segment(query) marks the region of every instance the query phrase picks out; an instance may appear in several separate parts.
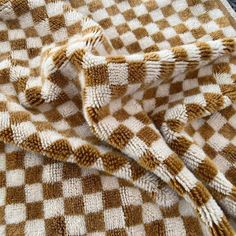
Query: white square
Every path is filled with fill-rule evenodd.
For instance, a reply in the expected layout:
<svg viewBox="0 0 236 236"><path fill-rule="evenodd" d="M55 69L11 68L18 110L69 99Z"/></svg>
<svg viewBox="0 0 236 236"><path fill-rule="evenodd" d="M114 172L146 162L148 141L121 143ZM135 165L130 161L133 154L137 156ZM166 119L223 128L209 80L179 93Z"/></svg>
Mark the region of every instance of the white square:
<svg viewBox="0 0 236 236"><path fill-rule="evenodd" d="M160 8L164 7L170 4L171 2L171 0L164 0L166 1L160 0L156 0L156 2L159 8Z"/></svg>
<svg viewBox="0 0 236 236"><path fill-rule="evenodd" d="M139 233L141 232L145 232L144 225L142 224L143 225L138 225L132 226L128 228L128 235L133 235L131 236L136 235L142 235L143 236L143 235Z"/></svg>
<svg viewBox="0 0 236 236"><path fill-rule="evenodd" d="M85 100L86 106L96 107L108 105L111 99L111 90L109 85L98 85L94 87L87 87L86 90L86 102Z"/></svg>
<svg viewBox="0 0 236 236"><path fill-rule="evenodd" d="M186 21L185 22L186 26L190 29L195 29L200 27L201 25L201 23L195 18L191 18Z"/></svg>
<svg viewBox="0 0 236 236"><path fill-rule="evenodd" d="M101 177L102 189L105 190L111 190L119 188L119 183L117 178L112 176L103 176Z"/></svg>
<svg viewBox="0 0 236 236"><path fill-rule="evenodd" d="M121 100L122 99L118 98L113 100L109 103L109 108L112 115L114 113L123 107L122 106Z"/></svg>
<svg viewBox="0 0 236 236"><path fill-rule="evenodd" d="M78 87L74 86L76 85L74 84L70 81L66 86L66 87L63 88L64 92L71 98L72 98L78 94L79 92ZM65 74L69 73L67 74L71 74L70 75L73 80L73 75L77 73L71 72L75 70L71 68L73 67L71 66L65 66L63 69L63 73Z"/></svg>
<svg viewBox="0 0 236 236"><path fill-rule="evenodd" d="M13 134L14 141L19 144L20 143L21 143L27 138L31 135L38 131L36 129L36 128L32 122L30 121L26 121L28 122L23 122L19 123L16 125L12 125L11 127Z"/></svg>
<svg viewBox="0 0 236 236"><path fill-rule="evenodd" d="M42 86L42 81L40 81L40 77L31 77L31 79L27 80L26 87L27 89L35 87L39 87Z"/></svg>
<svg viewBox="0 0 236 236"><path fill-rule="evenodd" d="M162 84L158 86L156 94L157 96L162 97L167 96L169 94L170 84Z"/></svg>
<svg viewBox="0 0 236 236"><path fill-rule="evenodd" d="M212 84L208 85L204 85L200 86L200 89L202 93L216 93L220 94L222 93L219 85L217 84Z"/></svg>
<svg viewBox="0 0 236 236"><path fill-rule="evenodd" d="M175 11L179 12L185 10L187 7L188 9L188 3L187 5L186 1L178 0L176 0L172 2L172 5L175 10Z"/></svg>
<svg viewBox="0 0 236 236"><path fill-rule="evenodd" d="M236 115L233 115L229 120L229 124L236 129Z"/></svg>
<svg viewBox="0 0 236 236"><path fill-rule="evenodd" d="M155 41L152 40L154 39L150 38L152 37L147 36L143 37L143 38L139 40L139 43L142 49L145 49L154 45L152 44L155 44Z"/></svg>
<svg viewBox="0 0 236 236"><path fill-rule="evenodd" d="M22 39L26 37L24 31L20 29L15 29L13 30L8 30L8 37L9 41L18 39Z"/></svg>
<svg viewBox="0 0 236 236"><path fill-rule="evenodd" d="M60 42L65 40L69 38L68 37L67 30L64 28L60 28L60 29L54 32L53 32L52 36L53 34L53 38L55 42Z"/></svg>
<svg viewBox="0 0 236 236"><path fill-rule="evenodd" d="M129 128L132 132L136 134L138 132L143 128L144 128L144 124L134 117L130 116L132 117L130 117L121 123L124 125L128 127L129 127Z"/></svg>
<svg viewBox="0 0 236 236"><path fill-rule="evenodd" d="M128 9L130 8L130 3L129 5L128 1L119 1L119 3L117 3L117 6L120 12L124 12ZM104 0L106 1L103 0L102 2L105 2L102 4L106 4L105 3L106 2L107 5L108 2L111 2L113 6L114 2L112 1L108 1Z"/></svg>
<svg viewBox="0 0 236 236"><path fill-rule="evenodd" d="M128 114L133 115L134 115L142 111L142 108L139 103L134 100L130 100L130 102L129 100L123 108L127 111Z"/></svg>
<svg viewBox="0 0 236 236"><path fill-rule="evenodd" d="M41 37L30 37L26 39L27 47L28 48L40 48L42 46L42 42L40 38Z"/></svg>
<svg viewBox="0 0 236 236"><path fill-rule="evenodd" d="M45 225L44 220L31 220L29 221L30 220L26 221L25 228L25 235L28 236L34 236L45 235Z"/></svg>
<svg viewBox="0 0 236 236"><path fill-rule="evenodd" d="M107 36L108 35L109 35L111 40L112 39L119 37L119 35L116 29L117 28L111 27L109 28L105 30L104 30Z"/></svg>
<svg viewBox="0 0 236 236"><path fill-rule="evenodd" d="M134 136L128 143L125 148L127 152L131 155L135 156L136 159L140 158L145 152L146 154L146 152L148 148L144 141L143 141L139 138L136 136Z"/></svg>
<svg viewBox="0 0 236 236"><path fill-rule="evenodd" d="M215 131L219 131L224 125L228 123L227 119L219 113L214 113L214 115L210 116L210 117L207 122L207 124L211 126L214 130ZM201 123L198 127L199 130L200 127L201 126L205 123ZM217 119L217 123L216 121Z"/></svg>
<svg viewBox="0 0 236 236"><path fill-rule="evenodd" d="M40 37L47 36L45 35L50 35L51 31L50 33L50 28L48 20L43 20L45 21L42 21L36 25L35 26L36 29L38 34L39 34Z"/></svg>
<svg viewBox="0 0 236 236"><path fill-rule="evenodd" d="M26 168L31 167L38 166L36 165L41 165L43 162L43 157L40 155L35 153L27 152L26 152L24 160L25 166Z"/></svg>
<svg viewBox="0 0 236 236"><path fill-rule="evenodd" d="M103 120L98 123L98 128L102 134L104 139L104 140L109 138L109 137L112 133L113 131L119 127L119 122L112 116L107 116L107 117L103 119Z"/></svg>
<svg viewBox="0 0 236 236"><path fill-rule="evenodd" d="M11 170L6 172L6 185L9 187L20 186L24 184L25 177L25 173L24 171L20 169L15 169L17 170Z"/></svg>
<svg viewBox="0 0 236 236"><path fill-rule="evenodd" d="M181 185L182 186L183 186L186 191L191 191L191 189L193 189L196 185L198 181L190 171L185 167L184 166L178 174L177 173L176 179L178 179L178 181Z"/></svg>
<svg viewBox="0 0 236 236"><path fill-rule="evenodd" d="M28 3L31 9L33 9L41 6L45 6L45 1L43 0L36 0L38 1L32 0L28 0Z"/></svg>
<svg viewBox="0 0 236 236"><path fill-rule="evenodd" d="M70 26L77 23L78 22L78 18L82 17L81 16L80 13L73 11L66 11L65 13L64 11L65 23L67 26Z"/></svg>
<svg viewBox="0 0 236 236"><path fill-rule="evenodd" d="M195 216L195 214L194 210L190 205L185 199L181 199L179 202L179 211L181 216Z"/></svg>
<svg viewBox="0 0 236 236"><path fill-rule="evenodd" d="M165 218L164 221L166 229L167 232L171 235L180 236L185 235L186 231L185 230L185 226L184 228L183 222L181 217L175 217L171 218ZM176 230L177 229L179 230Z"/></svg>
<svg viewBox="0 0 236 236"><path fill-rule="evenodd" d="M136 17L144 15L146 15L148 12L144 4L139 4L141 5L138 5L132 8L134 10Z"/></svg>
<svg viewBox="0 0 236 236"><path fill-rule="evenodd" d="M137 19L133 19L130 21L128 21L128 25L130 29L131 28L133 30L134 30L141 27L140 21Z"/></svg>
<svg viewBox="0 0 236 236"><path fill-rule="evenodd" d="M2 42L0 43L1 53L5 53L11 51L11 47L9 43L10 42Z"/></svg>
<svg viewBox="0 0 236 236"><path fill-rule="evenodd" d="M126 63L110 63L108 64L108 68L109 80L110 84L115 85L124 85L128 84L128 64Z"/></svg>
<svg viewBox="0 0 236 236"><path fill-rule="evenodd" d="M166 18L167 22L168 20L169 25L174 26L175 26L182 23L182 21L179 17L178 14L174 14Z"/></svg>
<svg viewBox="0 0 236 236"><path fill-rule="evenodd" d="M124 214L122 209L121 207L119 208L114 208L108 209L104 211L104 219L106 227L106 229L111 230L118 228L124 228L125 226Z"/></svg>
<svg viewBox="0 0 236 236"><path fill-rule="evenodd" d="M198 73L198 77L211 76L212 76L212 65L209 65L205 66L199 69Z"/></svg>
<svg viewBox="0 0 236 236"><path fill-rule="evenodd" d="M78 216L65 216L65 220L67 232L70 235L84 235L86 232L86 226L84 218L84 216L80 215Z"/></svg>
<svg viewBox="0 0 236 236"><path fill-rule="evenodd" d="M184 100L184 104L187 104L196 103L204 107L205 105L206 107L206 101L204 95L201 93L199 93L199 94L191 96L185 97Z"/></svg>
<svg viewBox="0 0 236 236"><path fill-rule="evenodd" d="M209 33L219 30L219 26L213 21L211 21L205 24L203 24L203 27L207 33Z"/></svg>
<svg viewBox="0 0 236 236"><path fill-rule="evenodd" d="M158 206L158 205L151 203L145 203L144 205L143 203L142 210L142 214L143 222L145 223L149 223L156 220L160 220L163 219L162 213L159 207Z"/></svg>
<svg viewBox="0 0 236 236"><path fill-rule="evenodd" d="M36 183L36 184L29 185L25 185L25 192L26 198L26 202L34 202L43 200L43 192L42 185L40 183Z"/></svg>
<svg viewBox="0 0 236 236"><path fill-rule="evenodd" d="M77 196L82 194L82 187L81 180L77 178L71 178L71 179L64 181L63 182L63 196L66 197L70 197Z"/></svg>
<svg viewBox="0 0 236 236"><path fill-rule="evenodd" d="M61 69L61 73L67 77L69 76L70 80L74 80L80 77L80 74L78 74L78 71L74 65L70 62L69 61L66 65L65 63ZM76 95L79 93L79 88L75 86L76 85L71 82L73 81L68 81L68 83L65 88L64 86L63 89L67 95L71 98L73 97L73 94ZM75 90L78 92L74 93L74 91ZM72 91L69 90L72 89Z"/></svg>
<svg viewBox="0 0 236 236"><path fill-rule="evenodd" d="M32 27L34 24L34 22L32 16L30 12L28 12L24 14L19 17L20 20L19 21L21 28L23 29Z"/></svg>
<svg viewBox="0 0 236 236"><path fill-rule="evenodd" d="M151 144L152 151L158 158L159 156L159 160L164 160L168 157L173 154L173 152L168 146L165 141L162 140L164 139L159 139L155 141Z"/></svg>
<svg viewBox="0 0 236 236"><path fill-rule="evenodd" d="M53 130L44 130L40 132L38 132L38 134L41 140L42 147L46 149L48 147L54 143L55 142L64 138L64 136L58 132Z"/></svg>
<svg viewBox="0 0 236 236"><path fill-rule="evenodd" d="M141 205L143 203L141 194L139 190L139 189L131 187L122 187L121 191L120 189L122 203L125 205Z"/></svg>
<svg viewBox="0 0 236 236"><path fill-rule="evenodd" d="M12 58L20 60L27 60L29 59L28 52L27 50L14 50L16 51L12 51Z"/></svg>
<svg viewBox="0 0 236 236"><path fill-rule="evenodd" d="M155 21L162 20L164 18L165 18L161 10L162 9L157 8L159 9L156 9L153 11L149 13L151 17L153 22L157 22Z"/></svg>
<svg viewBox="0 0 236 236"><path fill-rule="evenodd" d="M52 125L56 130L61 130L59 131L70 129L71 128L68 123L64 120L61 120L57 122L53 122Z"/></svg>
<svg viewBox="0 0 236 236"><path fill-rule="evenodd" d="M97 11L93 12L93 19L96 19L97 22L102 21L104 19L106 19L110 17L105 9L98 9L100 10L95 10Z"/></svg>
<svg viewBox="0 0 236 236"><path fill-rule="evenodd" d="M235 29L230 25L227 27L221 28L223 32L223 35L225 35L225 37L235 37Z"/></svg>
<svg viewBox="0 0 236 236"><path fill-rule="evenodd" d="M94 168L95 169L89 168L83 168L79 171L81 171L81 177L89 176L94 175L99 175L99 174L98 170Z"/></svg>
<svg viewBox="0 0 236 236"><path fill-rule="evenodd" d="M98 212L103 209L102 193L100 192L98 193L91 194L85 195L84 196L84 203L85 213L87 214L93 212Z"/></svg>
<svg viewBox="0 0 236 236"><path fill-rule="evenodd" d="M58 163L49 164L45 166L44 166L43 170L43 174L42 176L43 182L56 182L61 181L63 173L63 163L57 162Z"/></svg>
<svg viewBox="0 0 236 236"><path fill-rule="evenodd" d="M25 204L13 204L9 205L6 205L5 210L5 218L6 224L15 224L19 223L23 221L25 221L26 217L26 211Z"/></svg>
<svg viewBox="0 0 236 236"><path fill-rule="evenodd" d="M127 32L120 36L120 37L123 42L125 46L127 46L137 41L136 37L133 32L129 32L129 31Z"/></svg>
<svg viewBox="0 0 236 236"><path fill-rule="evenodd" d="M144 100L143 103L143 107L145 112L147 112L154 111L156 107L156 100L154 99L146 99L148 100Z"/></svg>
<svg viewBox="0 0 236 236"><path fill-rule="evenodd" d="M197 4L191 7L190 8L190 9L194 16L199 16L207 12L206 11L206 10L204 6L202 5L204 4Z"/></svg>
<svg viewBox="0 0 236 236"><path fill-rule="evenodd" d="M219 154L214 158L214 162L219 169L224 175L225 173L225 172L229 170L231 166L231 163L226 159L220 155Z"/></svg>
<svg viewBox="0 0 236 236"><path fill-rule="evenodd" d="M44 214L45 218L49 218L61 215L65 214L64 213L64 203L63 198L58 198L56 199L45 200L44 203Z"/></svg>
<svg viewBox="0 0 236 236"><path fill-rule="evenodd" d="M5 171L6 169L6 155L3 153L1 153L0 156L0 171Z"/></svg>
<svg viewBox="0 0 236 236"><path fill-rule="evenodd" d="M198 79L188 79L183 81L183 85L181 86L183 86L183 90L185 91L198 87Z"/></svg>
<svg viewBox="0 0 236 236"><path fill-rule="evenodd" d="M213 148L217 148L218 151L220 151L224 149L229 143L229 140L225 138L225 137L218 133L215 133L209 140L209 145L213 147Z"/></svg>
<svg viewBox="0 0 236 236"><path fill-rule="evenodd" d="M152 35L156 33L156 31L157 33L159 29L157 25L158 24L152 23L150 23L146 25L145 28L150 36L151 35Z"/></svg>
<svg viewBox="0 0 236 236"><path fill-rule="evenodd" d="M166 28L162 31L162 33L164 36L164 37L168 39L173 37L177 35L176 31L172 28L170 27Z"/></svg>
<svg viewBox="0 0 236 236"><path fill-rule="evenodd" d="M184 96L183 92L178 92L180 93L176 93L169 96L169 102L172 103L173 102L182 100L184 97Z"/></svg>
<svg viewBox="0 0 236 236"><path fill-rule="evenodd" d="M63 14L64 7L63 9L63 7L64 3L59 1L60 2L54 2L48 3L46 4L47 12L48 16L51 17L56 16L62 14Z"/></svg>
<svg viewBox="0 0 236 236"><path fill-rule="evenodd" d="M200 146L203 146L205 143L205 139L203 139L201 135L199 133L195 133L193 136L193 140Z"/></svg>
<svg viewBox="0 0 236 236"><path fill-rule="evenodd" d="M214 9L209 11L208 12L208 13L211 18L212 19L216 19L224 16L223 15L223 14L221 10L219 9Z"/></svg>
<svg viewBox="0 0 236 236"><path fill-rule="evenodd" d="M4 206L6 203L6 189L7 188L3 187L1 188L0 189L0 206Z"/></svg>
<svg viewBox="0 0 236 236"><path fill-rule="evenodd" d="M6 235L6 230L5 232L6 226L7 225L0 225L0 235Z"/></svg>
<svg viewBox="0 0 236 236"><path fill-rule="evenodd" d="M111 17L112 22L114 26L116 26L126 22L126 21L123 15L122 14L118 14L116 15Z"/></svg>
<svg viewBox="0 0 236 236"><path fill-rule="evenodd" d="M75 114L79 111L78 107L71 101L67 101L69 102L64 103L61 105L57 107L57 109L63 117L67 117Z"/></svg>
<svg viewBox="0 0 236 236"><path fill-rule="evenodd" d="M184 44L189 44L195 42L196 40L192 34L191 32L186 32L184 33L179 35L181 39L181 40L183 43Z"/></svg>

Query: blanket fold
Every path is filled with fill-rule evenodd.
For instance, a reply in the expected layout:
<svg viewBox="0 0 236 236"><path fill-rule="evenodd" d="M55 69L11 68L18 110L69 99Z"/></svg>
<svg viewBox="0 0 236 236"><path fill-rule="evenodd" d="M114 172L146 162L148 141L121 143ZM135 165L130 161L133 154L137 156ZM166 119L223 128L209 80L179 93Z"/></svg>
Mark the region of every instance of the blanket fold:
<svg viewBox="0 0 236 236"><path fill-rule="evenodd" d="M118 179L123 179L144 191L151 193L155 204L170 209L178 202L186 202L186 209L193 208L205 231L203 235L235 235L234 226L236 215L236 194L235 167L236 145L236 72L235 59L236 51L235 28L223 14L224 10L231 21L235 21L224 8L226 3L215 1L160 0L141 1L137 0L125 1L98 1L0 0L0 140L7 145L11 145L25 153L35 153L57 163L63 163L74 166L78 169L96 169L103 172L96 172L102 176L111 175ZM130 233L111 232L111 235L187 235L187 233L175 234L165 226L158 225L158 232L137 230ZM87 235L92 231L90 220L86 227L75 228L71 231L64 226L58 235ZM1 225L11 225L6 208L0 218ZM24 226L24 232L17 235L31 235ZM5 230L6 235L16 235L10 230ZM119 33L115 39L113 25ZM5 189L10 180L3 179ZM64 219L59 218L59 224L65 224ZM118 26L124 17L126 23ZM94 223L94 232L100 228ZM49 233L41 233L35 235L53 235ZM132 34L136 36L137 41L133 42ZM44 204L44 215L48 214ZM152 46L146 47L153 39ZM13 158L13 162L18 162L18 158ZM0 171L4 169L0 161ZM116 230L122 227L117 223ZM105 235L108 229L102 229ZM4 202L4 194L0 198ZM217 7L223 5L222 10Z"/></svg>

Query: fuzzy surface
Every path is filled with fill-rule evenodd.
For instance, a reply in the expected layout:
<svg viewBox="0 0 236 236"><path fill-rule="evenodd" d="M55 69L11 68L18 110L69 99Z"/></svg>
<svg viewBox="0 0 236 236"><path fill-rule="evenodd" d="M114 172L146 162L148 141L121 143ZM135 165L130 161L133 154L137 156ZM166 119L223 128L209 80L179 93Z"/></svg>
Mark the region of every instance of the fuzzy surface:
<svg viewBox="0 0 236 236"><path fill-rule="evenodd" d="M235 20L226 1L204 0L132 0L128 1L76 0L65 1L35 0L0 0L0 235L161 235L165 236L200 235L227 236L235 235L236 203L236 171L235 167L236 147L236 41Z"/></svg>

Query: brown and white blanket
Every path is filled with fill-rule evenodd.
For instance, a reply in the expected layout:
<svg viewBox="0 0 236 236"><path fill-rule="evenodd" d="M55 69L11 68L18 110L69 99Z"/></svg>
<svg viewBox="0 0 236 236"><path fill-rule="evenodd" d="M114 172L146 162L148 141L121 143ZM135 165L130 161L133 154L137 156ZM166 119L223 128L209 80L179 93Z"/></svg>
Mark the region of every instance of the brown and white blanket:
<svg viewBox="0 0 236 236"><path fill-rule="evenodd" d="M236 221L236 37L236 14L225 0L23 0L0 0L0 235L54 236L59 235L123 236L128 235L170 236L233 235Z"/></svg>

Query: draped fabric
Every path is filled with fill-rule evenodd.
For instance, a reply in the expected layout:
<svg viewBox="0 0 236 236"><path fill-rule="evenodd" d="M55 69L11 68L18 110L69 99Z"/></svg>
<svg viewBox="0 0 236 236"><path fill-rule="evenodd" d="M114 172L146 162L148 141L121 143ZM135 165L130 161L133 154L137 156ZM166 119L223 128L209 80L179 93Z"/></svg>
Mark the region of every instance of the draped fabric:
<svg viewBox="0 0 236 236"><path fill-rule="evenodd" d="M0 231L2 235L209 235L233 235L236 213L236 171L235 167L236 147L236 65L235 14L226 1L200 0L124 0L73 0L69 1L33 0L0 0L0 7L0 181Z"/></svg>

